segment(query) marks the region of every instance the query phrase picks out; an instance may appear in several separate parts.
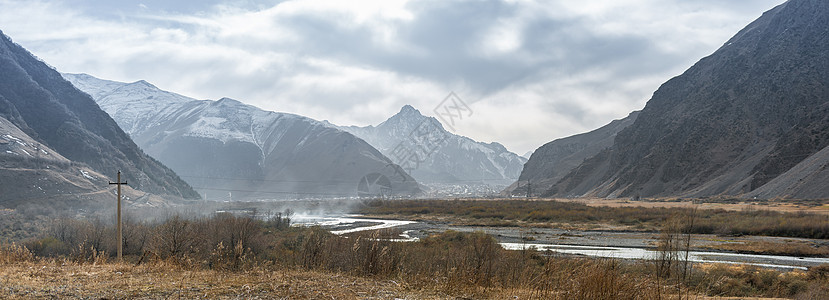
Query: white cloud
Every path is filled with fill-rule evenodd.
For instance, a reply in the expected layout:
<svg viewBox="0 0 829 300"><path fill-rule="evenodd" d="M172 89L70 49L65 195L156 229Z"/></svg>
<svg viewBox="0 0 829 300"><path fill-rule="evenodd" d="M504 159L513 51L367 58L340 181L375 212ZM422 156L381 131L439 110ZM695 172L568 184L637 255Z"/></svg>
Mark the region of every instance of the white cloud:
<svg viewBox="0 0 829 300"><path fill-rule="evenodd" d="M471 105L475 115L456 126L457 132L482 141L499 141L518 154L531 150L553 139L593 129L642 107L659 84L683 71L699 58L709 54L746 24L783 0L714 1L653 0L511 1L382 1L297 0L242 6L235 2L208 1L176 2L152 1L115 7L118 2L79 2L0 0L0 28L17 42L63 72L83 72L107 79L126 81L145 79L161 88L197 98L231 97L270 110L292 112L345 125L377 124L409 103L427 114L452 90Z"/></svg>

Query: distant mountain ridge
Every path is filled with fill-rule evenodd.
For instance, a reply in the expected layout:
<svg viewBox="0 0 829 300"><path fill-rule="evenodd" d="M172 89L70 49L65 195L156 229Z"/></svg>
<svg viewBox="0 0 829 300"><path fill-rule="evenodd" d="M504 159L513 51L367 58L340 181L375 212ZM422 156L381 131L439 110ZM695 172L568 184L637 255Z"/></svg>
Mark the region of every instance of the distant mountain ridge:
<svg viewBox="0 0 829 300"><path fill-rule="evenodd" d="M420 182L440 183L493 182L508 183L514 181L519 175L526 159L509 151L502 145L496 142L488 143L478 142L466 137L447 131L439 121L433 117L424 116L416 109L409 105L404 105L398 113L376 126L338 126L337 128L350 132L368 142L387 156L393 159L398 155L394 152L401 150L397 147L408 147L413 149L419 146L416 142L412 142L412 132L426 121L430 124L419 128L428 128L428 134L436 137L431 140L441 140L434 145L429 145L431 151L424 151L410 174ZM431 146L436 146L432 151Z"/></svg>
<svg viewBox="0 0 829 300"><path fill-rule="evenodd" d="M562 197L585 196L612 197L641 196L666 196L695 197L724 195L728 196L818 198L829 198L829 186L819 180L826 175L824 169L801 164L825 163L824 150L829 142L829 123L825 113L829 104L829 36L829 2L814 0L791 0L772 9L740 31L713 54L702 59L681 75L669 80L658 89L632 125L619 132L612 147L597 154L566 175L547 191L544 195Z"/></svg>
<svg viewBox="0 0 829 300"><path fill-rule="evenodd" d="M612 146L615 138L619 132L633 124L640 112L635 110L623 119L615 120L608 124L592 131L555 140L544 145L535 150L525 165L517 182L509 186L502 194L509 195L527 195L528 187L532 195L536 196L542 194L566 175L581 164L587 159Z"/></svg>
<svg viewBox="0 0 829 300"><path fill-rule="evenodd" d="M80 88L95 96L100 105L123 127L144 150L169 166L209 199L252 199L308 197L340 197L357 196L360 183L364 176L375 173L389 179L387 193L397 195L414 195L420 192L418 183L405 172L394 166L390 160L364 141L350 134L313 119L292 114L265 111L229 98L223 98L217 101L194 99L161 90L145 81L123 83L98 79L85 74L63 74L67 79Z"/></svg>
<svg viewBox="0 0 829 300"><path fill-rule="evenodd" d="M5 130L10 137L3 138L9 144L18 140L31 139L26 144L30 146L37 142L39 150L31 155L43 154L38 158L20 162L16 168L21 169L39 170L49 173L47 177L58 182L50 182L49 186L64 186L64 188L49 190L41 195L29 189L42 189L47 183L15 185L19 181L30 177L11 178L3 182L3 190L0 194L0 201L26 201L28 195L42 199L63 195L68 191L91 191L107 180L99 175L94 183L74 175L63 177L51 171L44 171L57 163L65 166L69 173L81 170L92 171L112 177L120 170L132 188L161 195L189 198L199 198L198 194L171 170L145 154L89 96L74 87L57 72L0 32L0 117L7 121ZM20 152L6 149L5 155L19 156ZM37 165L49 156L45 163ZM11 193L10 189L22 189ZM17 134L12 126L20 130ZM78 189L69 187L76 184Z"/></svg>

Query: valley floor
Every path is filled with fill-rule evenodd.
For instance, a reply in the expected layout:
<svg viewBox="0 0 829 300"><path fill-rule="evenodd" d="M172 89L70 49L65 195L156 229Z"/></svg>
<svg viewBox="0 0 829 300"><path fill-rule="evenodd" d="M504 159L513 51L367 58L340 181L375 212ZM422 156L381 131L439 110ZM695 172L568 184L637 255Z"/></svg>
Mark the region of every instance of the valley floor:
<svg viewBox="0 0 829 300"><path fill-rule="evenodd" d="M703 234L694 233L692 249L762 253L778 251L825 257L826 239L796 236L822 236L828 218L824 215L747 211L694 211L686 209L624 208L596 208L583 204L548 201L414 200L363 202L363 213L373 212L379 219L416 220L411 222L396 221L396 227L362 232L353 229L375 226L382 221L364 219L339 227L293 226L279 214L263 219L223 212L194 217L174 215L165 220L150 222L127 221L125 263L114 263L113 245L106 242L114 231L111 223L84 219L65 218L52 221L7 209L0 225L14 229L6 233L11 242L0 241L0 298L19 299L172 299L610 299L774 299L750 297L789 297L799 299L828 299L829 264L770 269L753 265L699 263L681 273L681 262L675 258L655 260L591 258L573 254L555 255L545 252L505 250L500 243L548 244L656 248L665 234L675 219L691 212L705 225L727 233L742 232L765 223L763 232L788 232L791 237ZM414 242L392 242L399 235L421 238ZM235 203L259 211L269 211L250 203ZM743 296L748 298L710 298L714 296ZM225 207L209 211L233 211ZM780 224L781 219L798 226Z"/></svg>
<svg viewBox="0 0 829 300"><path fill-rule="evenodd" d="M0 299L56 299L75 298L98 299L303 299L384 299L411 297L411 293L393 280L377 280L322 272L282 270L278 271L253 270L233 273L208 270L186 270L173 266L161 264L137 267L130 264L108 263L83 265L44 261L6 265L0 269Z"/></svg>
<svg viewBox="0 0 829 300"><path fill-rule="evenodd" d="M301 270L253 270L241 272L227 272L208 270L190 270L162 263L138 266L126 263L75 264L56 261L40 261L1 265L0 271L0 298L7 299L234 299L544 299L539 294L527 289L500 289L496 288L467 290L449 294L437 287L429 288L411 286L404 282L396 280L368 278L335 273ZM691 296L695 299L723 300L728 299L782 299L786 298L722 297ZM677 295L665 294L666 299L679 299Z"/></svg>

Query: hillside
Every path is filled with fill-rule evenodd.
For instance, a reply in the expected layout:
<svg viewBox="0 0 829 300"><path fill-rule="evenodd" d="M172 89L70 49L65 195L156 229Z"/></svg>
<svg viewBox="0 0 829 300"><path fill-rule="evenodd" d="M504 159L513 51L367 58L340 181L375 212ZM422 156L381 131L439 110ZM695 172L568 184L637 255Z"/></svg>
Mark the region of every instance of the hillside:
<svg viewBox="0 0 829 300"><path fill-rule="evenodd" d="M198 198L197 194L171 170L145 154L89 96L75 88L56 71L2 34L0 34L0 108L0 116L22 132L15 135L22 140L22 134L31 139L29 143L37 144L69 161L81 164L101 174L113 177L120 169L132 187L147 192L175 197ZM32 191L19 191L13 193L0 193L0 201L19 201L19 197ZM16 169L39 169L38 165L30 165L33 160L16 165ZM58 196L62 191L52 190L43 196ZM25 185L21 189L31 189L37 187ZM54 155L54 161L66 162ZM75 184L70 181L52 184ZM15 131L7 123L8 130ZM93 188L88 185L82 189Z"/></svg>
<svg viewBox="0 0 829 300"><path fill-rule="evenodd" d="M701 60L681 75L669 80L658 89L632 125L619 133L611 148L586 161L547 191L546 195L615 197L632 196L691 196L742 195L756 190L823 148L825 144L821 137L826 128L819 113L829 100L829 54L829 34L825 31L829 24L829 2L810 0L791 0L765 13L738 33L713 54ZM826 191L822 185L799 185L796 190L808 191L817 189ZM765 193L766 198L798 194L790 190L786 193Z"/></svg>
<svg viewBox="0 0 829 300"><path fill-rule="evenodd" d="M552 141L540 147L534 151L525 165L518 180L502 192L506 195L526 195L528 184L533 195L537 195L542 193L587 159L612 146L617 133L631 125L637 118L639 111L634 111L623 119L615 120L608 124L592 131Z"/></svg>

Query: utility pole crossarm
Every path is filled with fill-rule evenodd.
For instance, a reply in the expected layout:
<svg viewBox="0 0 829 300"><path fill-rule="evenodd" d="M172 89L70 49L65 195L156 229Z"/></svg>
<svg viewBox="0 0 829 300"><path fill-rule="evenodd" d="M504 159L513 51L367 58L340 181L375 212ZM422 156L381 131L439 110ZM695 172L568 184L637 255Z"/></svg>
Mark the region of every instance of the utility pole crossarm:
<svg viewBox="0 0 829 300"><path fill-rule="evenodd" d="M128 185L127 181L121 182L121 171L119 170L117 174L117 182L109 182L110 185L117 184L117 252L118 260L122 261L123 240L122 235L121 209L121 185Z"/></svg>

